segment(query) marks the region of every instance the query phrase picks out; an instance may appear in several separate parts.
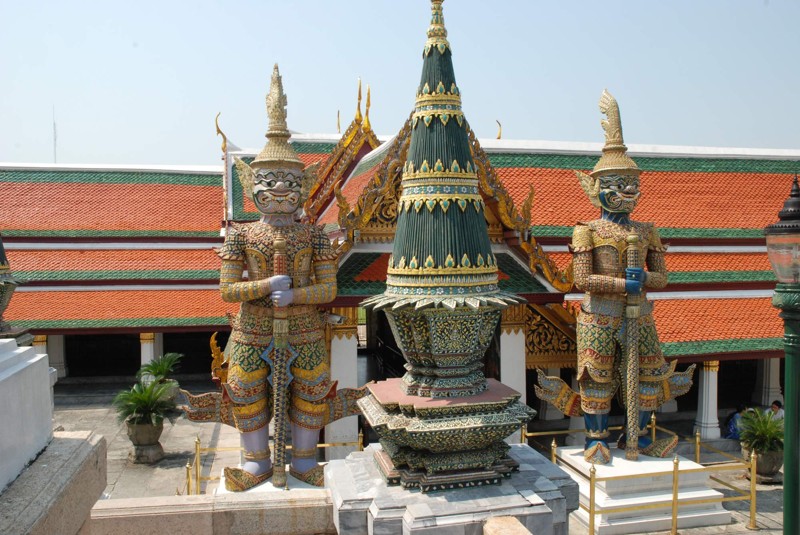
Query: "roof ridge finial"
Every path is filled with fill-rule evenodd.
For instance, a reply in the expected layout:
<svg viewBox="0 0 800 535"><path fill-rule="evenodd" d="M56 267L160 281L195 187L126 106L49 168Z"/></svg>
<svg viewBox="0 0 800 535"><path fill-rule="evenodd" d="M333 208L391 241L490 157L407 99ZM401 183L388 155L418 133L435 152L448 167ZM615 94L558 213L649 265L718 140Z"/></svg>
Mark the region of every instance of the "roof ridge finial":
<svg viewBox="0 0 800 535"><path fill-rule="evenodd" d="M431 21L427 33L428 38L425 45L424 56L428 55L433 48L438 49L442 55L446 49L451 48L447 38L447 32L444 21L442 4L445 0L431 0Z"/></svg>
<svg viewBox="0 0 800 535"><path fill-rule="evenodd" d="M357 108L355 118L355 123L361 123L363 119L361 111L362 93L362 82L360 76L358 79L357 103Z"/></svg>
<svg viewBox="0 0 800 535"><path fill-rule="evenodd" d="M365 108L365 113L362 128L364 132L371 130L371 124L369 118L369 113L371 104L370 87L367 83L367 90Z"/></svg>
<svg viewBox="0 0 800 535"><path fill-rule="evenodd" d="M288 99L283 90L282 79L276 62L273 69L269 91L266 98L266 103L269 125L265 136L268 140L264 148L251 164L251 168L289 167L302 169L303 165L289 141L291 135L287 125L287 108Z"/></svg>

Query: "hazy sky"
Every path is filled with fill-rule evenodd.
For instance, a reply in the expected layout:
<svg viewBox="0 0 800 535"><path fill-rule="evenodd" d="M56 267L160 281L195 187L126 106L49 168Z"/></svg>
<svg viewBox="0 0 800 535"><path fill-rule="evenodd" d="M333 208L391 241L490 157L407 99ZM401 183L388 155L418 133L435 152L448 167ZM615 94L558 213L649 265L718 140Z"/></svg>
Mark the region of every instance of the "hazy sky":
<svg viewBox="0 0 800 535"><path fill-rule="evenodd" d="M53 107L58 125L58 163L218 164L220 140L215 136L214 115L222 111L221 125L231 141L242 147L263 147L266 122L264 100L273 63L280 65L289 102L289 127L298 132L335 133L337 109L344 128L354 115L358 76L372 87L371 123L378 134L394 134L412 110L430 12L429 0L94 1L38 1L0 0L0 162L53 162ZM503 138L602 142L597 101L605 86L619 99L627 143L800 149L800 0L673 0L651 1L503 0L446 0L444 13L466 116L479 137L495 137L497 119L503 122Z"/></svg>

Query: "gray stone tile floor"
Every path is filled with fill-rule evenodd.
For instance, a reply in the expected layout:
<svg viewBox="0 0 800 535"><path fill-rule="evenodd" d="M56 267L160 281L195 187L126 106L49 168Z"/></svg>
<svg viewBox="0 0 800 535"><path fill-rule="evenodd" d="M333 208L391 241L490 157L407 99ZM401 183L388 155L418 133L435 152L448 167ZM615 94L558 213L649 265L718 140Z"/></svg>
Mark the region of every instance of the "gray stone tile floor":
<svg viewBox="0 0 800 535"><path fill-rule="evenodd" d="M152 465L134 464L126 459L131 447L123 424L118 423L111 401L116 393L130 383L60 382L54 386L54 426L67 431L90 430L103 435L108 443L108 480L104 498L110 499L160 496L185 494L186 464L193 459L195 438L199 436L202 447L229 448L239 446L238 433L230 427L213 423L192 423L178 413L165 422L161 440L165 453L164 459ZM783 515L782 511L783 485L759 485L757 487L757 524L762 534L782 534ZM728 525L704 528L680 529L680 533L686 535L748 533L749 501L736 501L723 504L732 514L733 521ZM227 451L202 455L202 477L218 477L223 467L238 464L239 452ZM211 381L182 381L182 386L195 393L213 390ZM741 473L727 472L719 476L743 489L750 484ZM584 535L589 531L573 519L570 524L570 534ZM201 492L212 492L218 483L211 481L202 483ZM734 494L720 485L713 485L729 497Z"/></svg>

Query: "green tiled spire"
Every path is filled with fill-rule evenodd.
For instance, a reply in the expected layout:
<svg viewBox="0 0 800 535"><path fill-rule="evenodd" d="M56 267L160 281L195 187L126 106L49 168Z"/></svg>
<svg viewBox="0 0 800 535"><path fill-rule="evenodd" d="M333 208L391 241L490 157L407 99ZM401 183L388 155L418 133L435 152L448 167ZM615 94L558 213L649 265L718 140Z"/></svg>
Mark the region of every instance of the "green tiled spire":
<svg viewBox="0 0 800 535"><path fill-rule="evenodd" d="M481 196L475 165L472 160L466 122L461 107L461 95L456 83L449 44L442 11L443 0L432 0L432 16L423 53L423 70L417 93L410 144L402 176L402 193L398 203L397 225L393 251L387 273L386 293L364 303L379 307L413 305L417 307L443 305L449 308L466 305L474 308L488 304L500 306L519 301L516 297L498 289L497 260L491 250L485 215L486 207Z"/></svg>

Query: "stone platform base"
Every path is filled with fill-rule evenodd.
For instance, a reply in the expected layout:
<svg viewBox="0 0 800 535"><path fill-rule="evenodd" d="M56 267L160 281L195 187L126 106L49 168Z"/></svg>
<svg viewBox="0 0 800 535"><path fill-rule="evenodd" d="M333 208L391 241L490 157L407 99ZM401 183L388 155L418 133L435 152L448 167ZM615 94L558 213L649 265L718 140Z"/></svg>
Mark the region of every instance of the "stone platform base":
<svg viewBox="0 0 800 535"><path fill-rule="evenodd" d="M333 501L333 519L338 532L356 535L405 534L433 534L442 535L481 534L485 519L498 516L517 517L528 530L541 535L562 535L568 532L568 514L578 507L578 487L565 472L529 447L522 445L512 445L508 456L519 465L519 471L502 480L500 485L478 486L441 491L427 494L418 490L386 485L375 460L376 451L381 451L378 445L370 445L365 451L352 453L344 460L330 461L325 470L325 480Z"/></svg>
<svg viewBox="0 0 800 535"><path fill-rule="evenodd" d="M628 478L597 482L594 507L608 510L595 516L595 530L598 535L641 533L666 530L671 528L673 458L662 459L644 456L640 456L638 461L628 461L623 450L612 448L613 462L608 465L595 465L597 478L651 474L645 477ZM690 471L703 467L690 460L679 456L678 495L678 528L702 527L729 524L731 517L730 512L723 508L721 503L685 504L690 500L705 500L722 498L723 494L708 487L708 473ZM558 449L558 455L572 466L561 465L579 485L581 508L573 513L582 525L588 526L589 514L583 507L589 508L589 473L592 466L583 459L583 447L563 447ZM644 506L648 508L635 511L615 512L614 509Z"/></svg>
<svg viewBox="0 0 800 535"><path fill-rule="evenodd" d="M33 535L73 535L79 532L89 517L92 508L106 487L106 443L104 437L88 432L57 432L51 442L38 458L22 472L18 478L0 495L0 532L4 535L28 534Z"/></svg>

